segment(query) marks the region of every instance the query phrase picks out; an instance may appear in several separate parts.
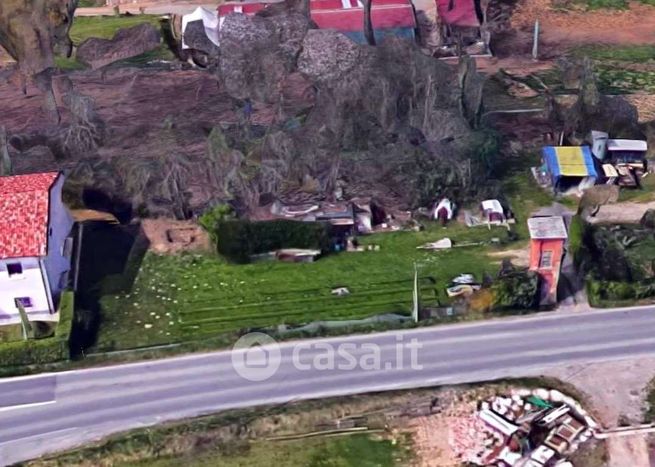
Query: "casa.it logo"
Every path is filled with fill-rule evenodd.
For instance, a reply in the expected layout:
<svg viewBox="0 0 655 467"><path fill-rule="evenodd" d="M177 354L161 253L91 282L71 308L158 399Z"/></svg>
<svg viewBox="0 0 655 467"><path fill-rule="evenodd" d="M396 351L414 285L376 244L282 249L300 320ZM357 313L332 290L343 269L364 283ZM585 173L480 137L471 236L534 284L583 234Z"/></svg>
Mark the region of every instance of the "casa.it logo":
<svg viewBox="0 0 655 467"><path fill-rule="evenodd" d="M242 336L235 344L231 353L232 364L234 369L241 377L250 381L257 382L266 380L275 374L280 367L281 359L281 351L276 341L269 336L263 333L254 332Z"/></svg>

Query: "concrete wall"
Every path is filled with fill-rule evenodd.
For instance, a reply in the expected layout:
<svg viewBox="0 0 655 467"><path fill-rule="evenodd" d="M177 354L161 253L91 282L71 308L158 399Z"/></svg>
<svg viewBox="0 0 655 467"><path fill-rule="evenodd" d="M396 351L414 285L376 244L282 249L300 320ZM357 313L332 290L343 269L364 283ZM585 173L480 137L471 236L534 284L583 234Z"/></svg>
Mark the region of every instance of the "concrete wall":
<svg viewBox="0 0 655 467"><path fill-rule="evenodd" d="M28 297L31 299L33 306L25 309L29 314L38 313L50 313L49 302L40 263L38 258L14 258L10 259L0 260L0 321L11 318L15 319L19 317L19 313L15 303L15 299L21 297ZM7 264L20 263L23 269L23 273L9 277L7 269Z"/></svg>

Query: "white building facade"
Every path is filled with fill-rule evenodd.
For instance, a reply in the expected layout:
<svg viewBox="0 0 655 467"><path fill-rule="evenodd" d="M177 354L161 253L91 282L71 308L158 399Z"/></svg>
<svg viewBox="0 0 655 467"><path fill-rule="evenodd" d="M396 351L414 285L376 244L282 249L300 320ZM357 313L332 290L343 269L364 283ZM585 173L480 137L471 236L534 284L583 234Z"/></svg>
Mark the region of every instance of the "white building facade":
<svg viewBox="0 0 655 467"><path fill-rule="evenodd" d="M66 288L71 267L73 219L62 201L63 175L58 173L47 173L6 177L0 177L0 324L12 324L20 322L18 304L22 303L31 321L58 321L57 308L62 291Z"/></svg>

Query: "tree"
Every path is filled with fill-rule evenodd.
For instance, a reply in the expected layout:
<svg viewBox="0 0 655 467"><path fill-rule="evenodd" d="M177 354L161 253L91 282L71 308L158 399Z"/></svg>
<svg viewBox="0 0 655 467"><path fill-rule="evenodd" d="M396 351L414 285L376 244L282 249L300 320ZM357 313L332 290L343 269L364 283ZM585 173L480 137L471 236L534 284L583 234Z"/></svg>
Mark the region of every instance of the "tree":
<svg viewBox="0 0 655 467"><path fill-rule="evenodd" d="M376 43L371 18L372 0L364 0L364 33L368 44L373 46L377 44Z"/></svg>
<svg viewBox="0 0 655 467"><path fill-rule="evenodd" d="M12 163L8 151L7 144L7 140L6 129L2 126L0 126L0 176L6 176L12 174Z"/></svg>

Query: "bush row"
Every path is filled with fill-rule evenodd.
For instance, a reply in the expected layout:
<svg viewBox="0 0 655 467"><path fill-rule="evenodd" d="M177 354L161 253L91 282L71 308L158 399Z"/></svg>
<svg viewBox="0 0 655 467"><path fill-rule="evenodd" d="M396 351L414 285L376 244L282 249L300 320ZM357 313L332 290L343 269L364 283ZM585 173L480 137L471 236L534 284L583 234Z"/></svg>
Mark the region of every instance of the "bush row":
<svg viewBox="0 0 655 467"><path fill-rule="evenodd" d="M277 220L262 222L252 222L245 220L227 220L218 222L217 229L217 244L218 252L230 260L241 263L249 262L251 255L264 253L283 248L304 248L328 251L330 247L329 223L302 222L289 220Z"/></svg>
<svg viewBox="0 0 655 467"><path fill-rule="evenodd" d="M0 363L4 367L41 364L57 362L70 359L69 338L73 321L74 309L74 293L66 290L62 295L59 308L60 318L53 337L12 342L0 344Z"/></svg>

